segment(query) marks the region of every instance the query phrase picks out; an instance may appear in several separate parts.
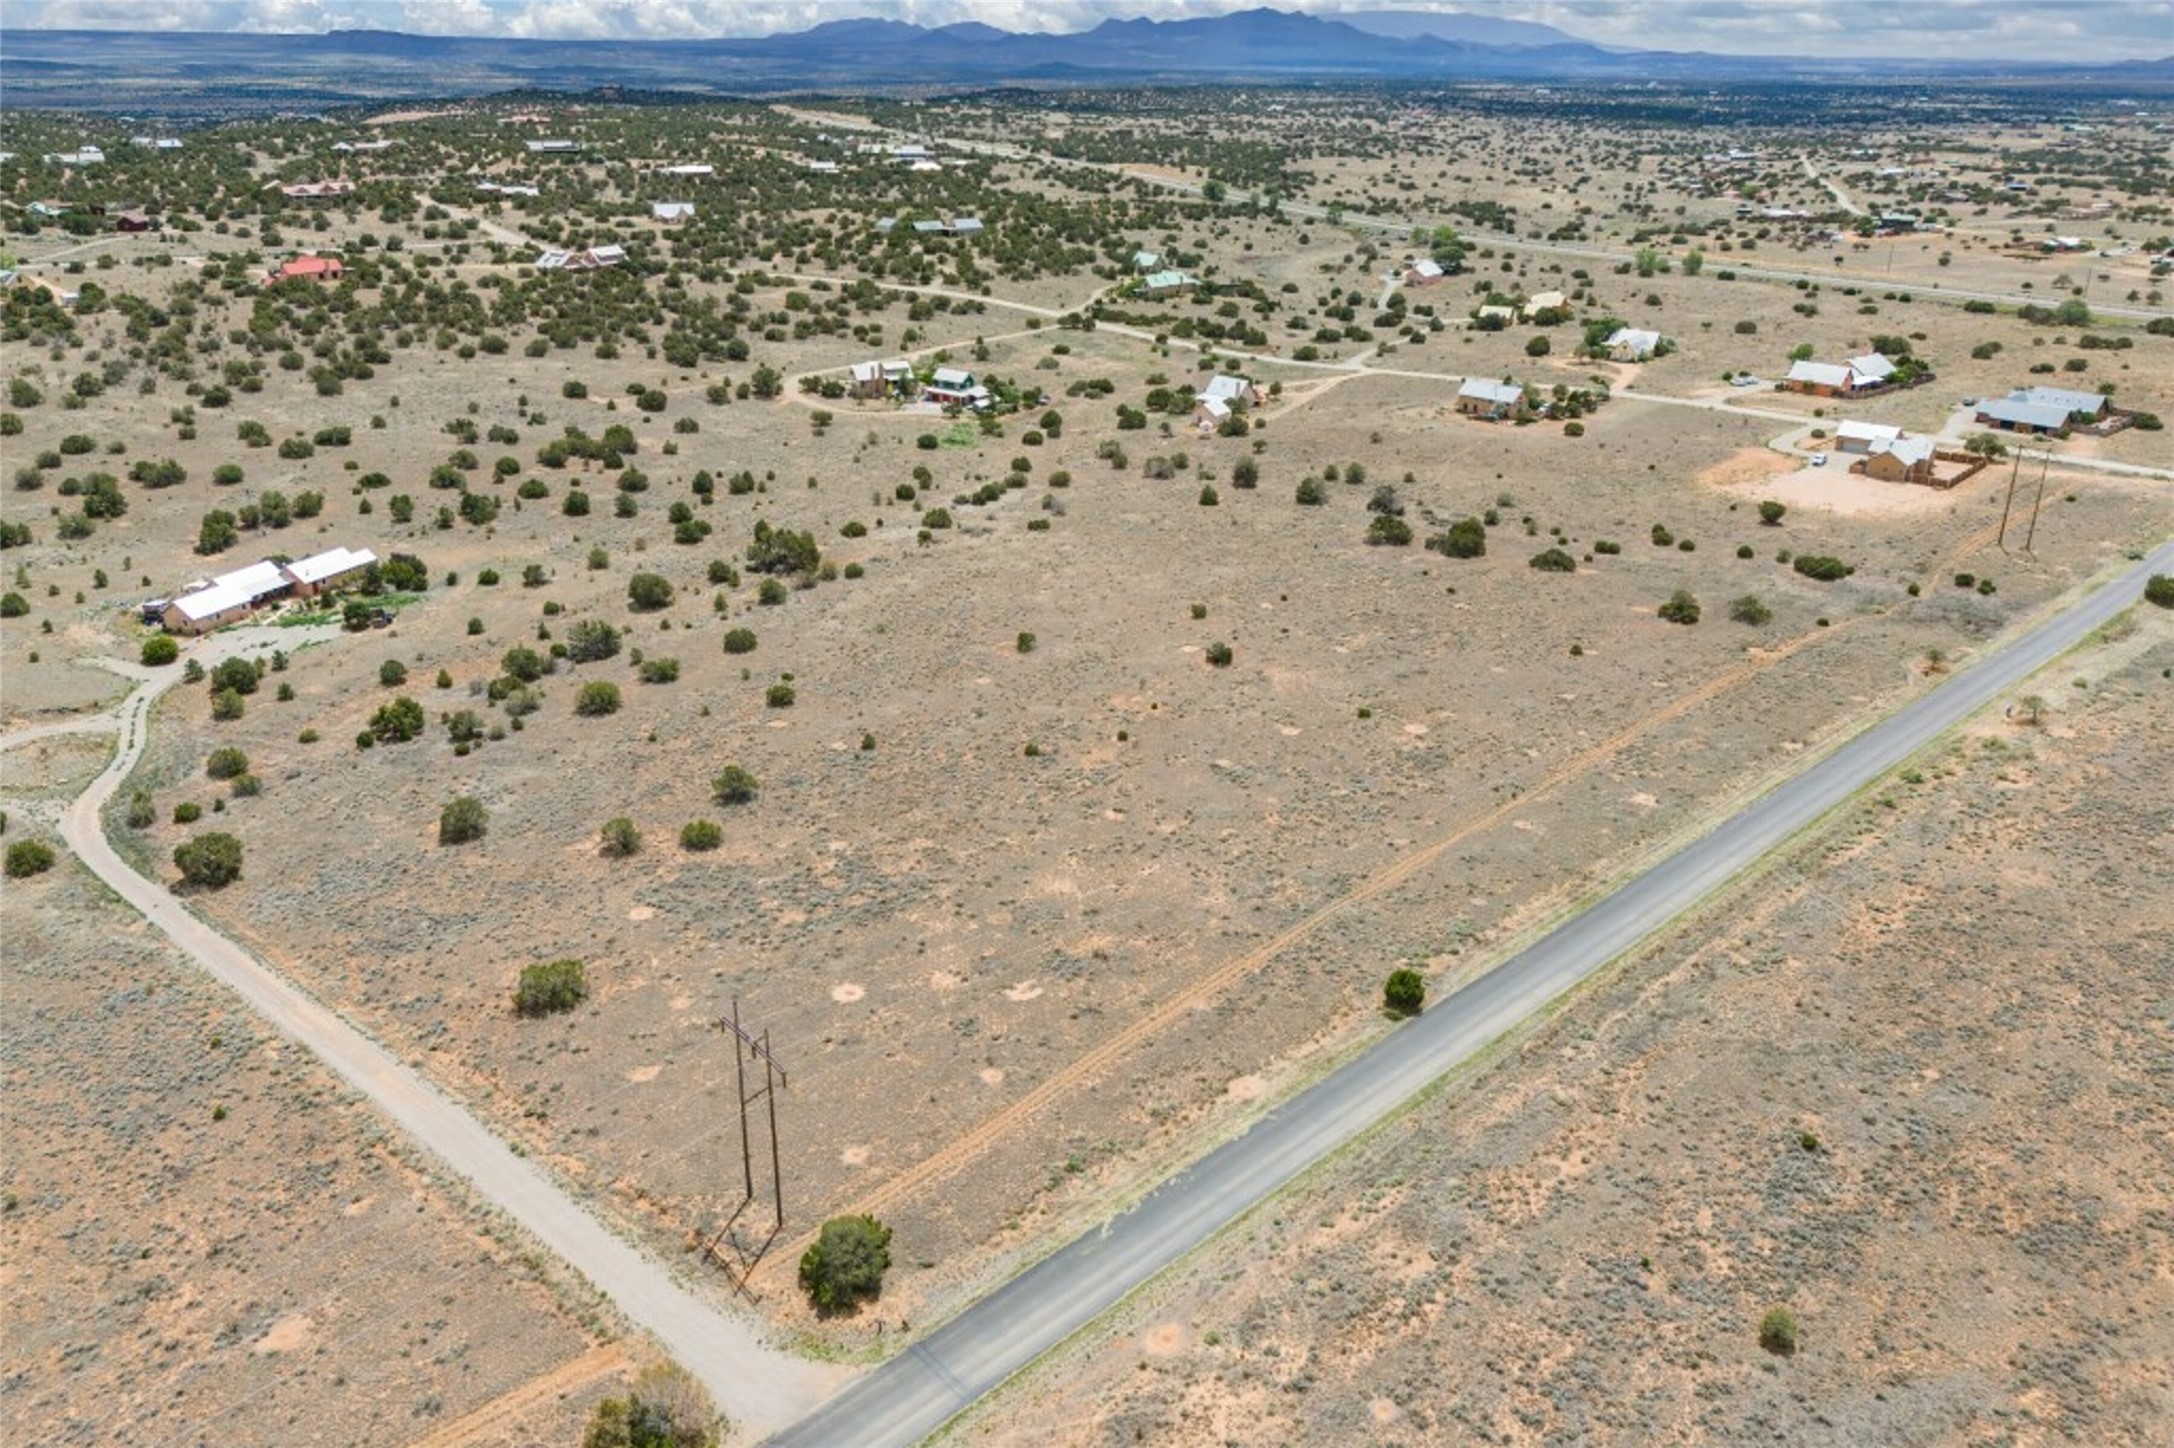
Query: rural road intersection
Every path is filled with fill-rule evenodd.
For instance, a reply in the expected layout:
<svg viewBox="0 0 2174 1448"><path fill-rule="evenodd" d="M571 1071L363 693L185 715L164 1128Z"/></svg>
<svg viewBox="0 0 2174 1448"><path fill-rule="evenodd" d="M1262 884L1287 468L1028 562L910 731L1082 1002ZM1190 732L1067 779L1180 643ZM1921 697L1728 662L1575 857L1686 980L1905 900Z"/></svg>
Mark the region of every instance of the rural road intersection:
<svg viewBox="0 0 2174 1448"><path fill-rule="evenodd" d="M1692 908L1949 730L2026 679L2136 602L2148 574L2174 571L2174 540L1908 703L1451 996L1157 1188L1134 1207L1064 1247L849 1387L819 1411L770 1440L774 1448L903 1448L920 1440L1251 1210L1316 1162L1395 1112L1439 1078Z"/></svg>

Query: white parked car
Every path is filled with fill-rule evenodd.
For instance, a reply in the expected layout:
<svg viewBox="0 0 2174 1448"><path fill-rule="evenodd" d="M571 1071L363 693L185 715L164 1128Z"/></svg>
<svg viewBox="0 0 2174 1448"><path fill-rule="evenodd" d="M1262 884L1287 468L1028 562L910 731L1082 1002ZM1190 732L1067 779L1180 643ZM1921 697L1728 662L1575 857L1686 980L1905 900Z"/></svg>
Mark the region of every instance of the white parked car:
<svg viewBox="0 0 2174 1448"><path fill-rule="evenodd" d="M1812 465L1816 467L1824 467L1829 459L1829 454L1823 451L1812 454L1811 459Z"/></svg>

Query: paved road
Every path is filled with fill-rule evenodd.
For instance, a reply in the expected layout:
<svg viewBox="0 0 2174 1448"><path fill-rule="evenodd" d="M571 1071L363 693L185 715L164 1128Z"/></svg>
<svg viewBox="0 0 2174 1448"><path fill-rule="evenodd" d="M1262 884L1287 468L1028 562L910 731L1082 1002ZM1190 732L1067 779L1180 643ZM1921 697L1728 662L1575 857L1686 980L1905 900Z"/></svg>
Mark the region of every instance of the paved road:
<svg viewBox="0 0 2174 1448"><path fill-rule="evenodd" d="M2172 541L2030 630L1999 646L1748 806L1722 824L1385 1038L1373 1048L1159 1187L1136 1207L1069 1244L853 1385L810 1417L771 1440L775 1448L880 1448L917 1442L1274 1193L1312 1164L1399 1108L1420 1090L1663 927L1948 730L2022 682L2138 598L2146 574L2174 570Z"/></svg>
<svg viewBox="0 0 2174 1448"><path fill-rule="evenodd" d="M748 1325L679 1284L666 1267L604 1225L467 1111L351 1025L189 911L165 884L144 878L116 853L104 835L99 811L123 783L145 747L152 705L181 676L178 666L152 672L124 664L115 671L150 677L104 718L121 738L114 760L62 814L60 834L82 863L280 1032L313 1052L407 1134L608 1297L629 1320L652 1333L673 1357L699 1377L735 1423L758 1434L790 1422L837 1387L845 1372L765 1347ZM311 631L255 629L220 633L194 646L193 654L207 666L223 657L310 642Z"/></svg>

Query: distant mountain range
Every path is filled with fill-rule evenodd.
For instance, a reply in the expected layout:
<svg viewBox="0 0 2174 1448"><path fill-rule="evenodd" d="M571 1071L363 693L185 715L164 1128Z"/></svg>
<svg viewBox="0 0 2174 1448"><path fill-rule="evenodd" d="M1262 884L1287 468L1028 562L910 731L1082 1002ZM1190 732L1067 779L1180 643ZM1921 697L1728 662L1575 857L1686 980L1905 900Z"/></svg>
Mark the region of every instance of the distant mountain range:
<svg viewBox="0 0 2174 1448"><path fill-rule="evenodd" d="M1012 33L974 22L929 28L887 20L842 20L791 35L677 41L546 41L445 37L362 30L309 35L132 33L11 29L0 31L0 63L9 105L107 110L225 110L480 94L522 88L585 90L601 87L735 94L996 84L1279 83L1376 81L1687 82L1974 76L2056 79L2156 88L2174 81L2174 57L2094 67L2029 61L1973 62L1846 51L1763 57L1606 48L1543 25L1474 16L1391 10L1318 16L1262 8L1205 19L1112 20L1075 34Z"/></svg>

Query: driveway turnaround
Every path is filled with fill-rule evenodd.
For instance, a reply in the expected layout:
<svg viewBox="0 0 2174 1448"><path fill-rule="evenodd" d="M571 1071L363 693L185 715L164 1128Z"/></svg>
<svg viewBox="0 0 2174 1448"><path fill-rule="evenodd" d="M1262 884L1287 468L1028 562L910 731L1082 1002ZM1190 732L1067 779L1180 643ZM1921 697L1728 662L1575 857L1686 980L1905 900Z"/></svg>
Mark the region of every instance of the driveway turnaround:
<svg viewBox="0 0 2174 1448"><path fill-rule="evenodd" d="M1961 722L2019 684L2137 601L2148 574L2174 571L2173 540L2029 630L2001 644L1756 800L1722 823L1383 1039L1378 1045L1265 1116L1249 1130L1172 1177L1133 1208L1067 1245L851 1386L809 1417L771 1440L775 1448L904 1448L928 1435L1346 1142L1389 1116L1438 1078L1661 929Z"/></svg>
<svg viewBox="0 0 2174 1448"><path fill-rule="evenodd" d="M120 735L114 759L62 815L60 834L82 863L280 1032L308 1049L447 1168L605 1295L628 1320L651 1333L676 1360L703 1381L735 1426L761 1434L791 1421L835 1388L843 1372L768 1348L750 1326L681 1284L663 1264L611 1230L467 1111L350 1024L188 910L165 884L144 878L114 851L103 832L99 811L123 783L145 748L152 705L181 676L178 666L152 672L128 664L115 671L146 679L106 720ZM212 636L194 652L203 663L279 644L291 649L312 636L291 631L241 630Z"/></svg>

